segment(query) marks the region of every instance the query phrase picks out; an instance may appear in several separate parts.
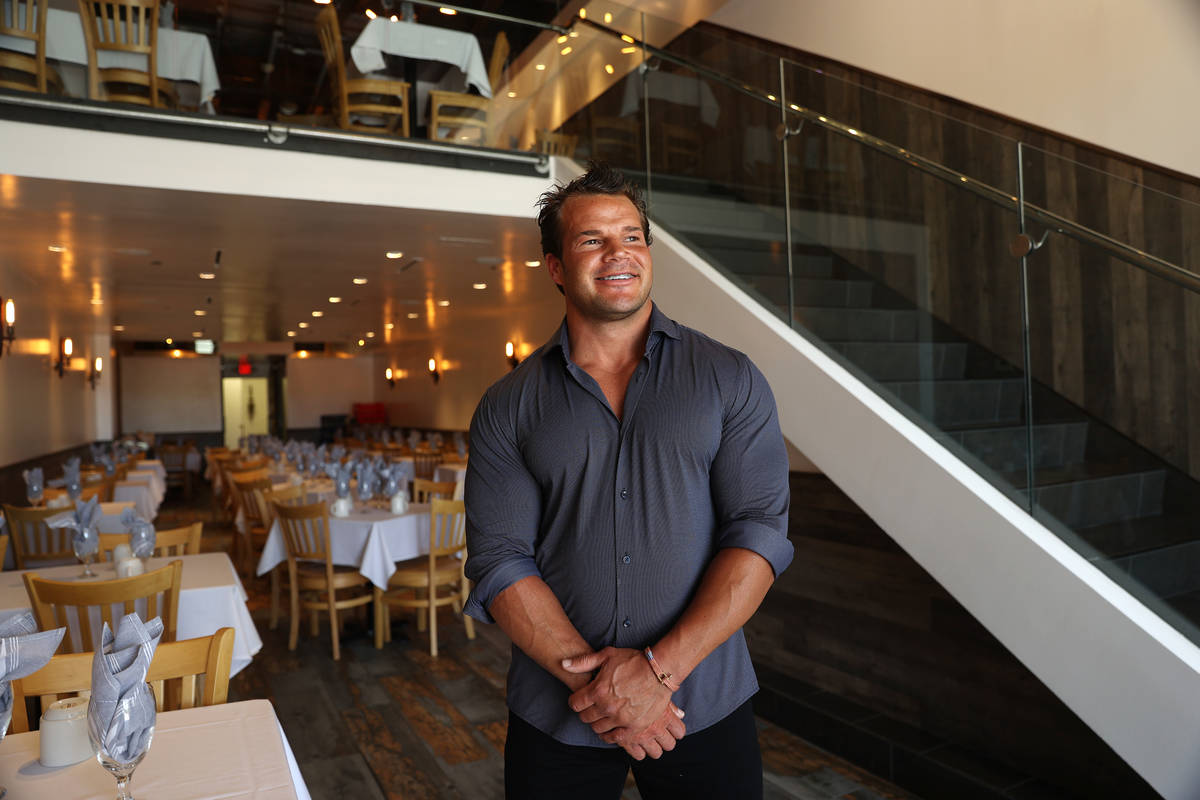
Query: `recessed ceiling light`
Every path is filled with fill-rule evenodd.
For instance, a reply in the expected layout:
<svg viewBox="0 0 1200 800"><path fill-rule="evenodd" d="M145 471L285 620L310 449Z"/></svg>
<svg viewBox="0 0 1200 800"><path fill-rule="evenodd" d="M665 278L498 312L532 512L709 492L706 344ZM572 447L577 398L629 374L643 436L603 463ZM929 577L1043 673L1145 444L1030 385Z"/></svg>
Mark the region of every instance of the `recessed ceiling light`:
<svg viewBox="0 0 1200 800"><path fill-rule="evenodd" d="M390 330L394 329L394 323L385 323L385 330Z"/></svg>
<svg viewBox="0 0 1200 800"><path fill-rule="evenodd" d="M309 323L307 322L298 322L298 327L302 329L305 329L309 327Z"/></svg>
<svg viewBox="0 0 1200 800"><path fill-rule="evenodd" d="M638 48L631 46L620 49L621 54L632 54L638 52Z"/></svg>
<svg viewBox="0 0 1200 800"><path fill-rule="evenodd" d="M572 52L572 46L566 46L560 51L561 55L566 56Z"/></svg>
<svg viewBox="0 0 1200 800"><path fill-rule="evenodd" d="M487 284L483 282L473 283L473 289L482 290L487 288Z"/></svg>
<svg viewBox="0 0 1200 800"><path fill-rule="evenodd" d="M365 334L367 339L368 338L373 338L377 335L374 331L370 331Z"/></svg>
<svg viewBox="0 0 1200 800"><path fill-rule="evenodd" d="M296 335L296 331L292 330L288 330L290 331L287 331L287 336L290 337L295 337Z"/></svg>
<svg viewBox="0 0 1200 800"><path fill-rule="evenodd" d="M398 16L394 14L390 16L390 20L393 22L398 22L399 20Z"/></svg>
<svg viewBox="0 0 1200 800"><path fill-rule="evenodd" d="M165 338L165 342L168 346L173 344L173 338L169 337Z"/></svg>
<svg viewBox="0 0 1200 800"><path fill-rule="evenodd" d="M450 301L448 300L442 300L438 301L437 305L442 307L446 307L450 305Z"/></svg>
<svg viewBox="0 0 1200 800"><path fill-rule="evenodd" d="M323 312L318 310L315 310L311 312L312 317L317 318L323 317Z"/></svg>
<svg viewBox="0 0 1200 800"><path fill-rule="evenodd" d="M605 24L611 24L613 16L610 12L606 12L604 16L604 20Z"/></svg>
<svg viewBox="0 0 1200 800"><path fill-rule="evenodd" d="M622 34L620 38L628 43L632 44L636 41L632 37L626 34Z"/></svg>
<svg viewBox="0 0 1200 800"><path fill-rule="evenodd" d="M101 305L103 304L103 300L99 298L94 298L90 301L92 305Z"/></svg>
<svg viewBox="0 0 1200 800"><path fill-rule="evenodd" d="M526 266L532 268L541 266L541 262L538 260L528 260L524 262Z"/></svg>
<svg viewBox="0 0 1200 800"><path fill-rule="evenodd" d="M510 91L507 93L507 97L511 99L512 98L516 98L518 94L514 91Z"/></svg>
<svg viewBox="0 0 1200 800"><path fill-rule="evenodd" d="M557 42L560 44L567 42L568 38L566 34L562 35L557 38Z"/></svg>
<svg viewBox="0 0 1200 800"><path fill-rule="evenodd" d="M206 310L202 309L195 309L193 313L195 316L200 317L206 316Z"/></svg>
<svg viewBox="0 0 1200 800"><path fill-rule="evenodd" d="M614 74L615 70L612 64L606 64L604 69L607 74Z"/></svg>
<svg viewBox="0 0 1200 800"><path fill-rule="evenodd" d="M547 68L545 64L536 64L535 69L539 71L543 71Z"/></svg>
<svg viewBox="0 0 1200 800"><path fill-rule="evenodd" d="M193 331L191 335L195 338L202 338L204 335L203 331Z"/></svg>
<svg viewBox="0 0 1200 800"><path fill-rule="evenodd" d="M410 312L406 315L408 319L417 319L419 318L419 314L415 312Z"/></svg>
<svg viewBox="0 0 1200 800"><path fill-rule="evenodd" d="M352 283L356 285L364 285L368 283L368 279L364 277L356 277L352 279Z"/></svg>
<svg viewBox="0 0 1200 800"><path fill-rule="evenodd" d="M370 19L374 19L378 16L373 10L367 9L364 14Z"/></svg>
<svg viewBox="0 0 1200 800"><path fill-rule="evenodd" d="M404 256L402 251L387 251L385 255L389 259L398 259Z"/></svg>
<svg viewBox="0 0 1200 800"><path fill-rule="evenodd" d="M342 298L338 296L330 296L327 301L332 304L336 304L341 302Z"/></svg>
<svg viewBox="0 0 1200 800"><path fill-rule="evenodd" d="M212 280L216 277L215 273L207 272L201 272L198 277L202 280Z"/></svg>
<svg viewBox="0 0 1200 800"><path fill-rule="evenodd" d="M357 342L358 346L359 346L361 347L365 345L365 340L360 338Z"/></svg>
<svg viewBox="0 0 1200 800"><path fill-rule="evenodd" d="M117 325L113 325L113 332L125 332L125 325L115 324Z"/></svg>
<svg viewBox="0 0 1200 800"><path fill-rule="evenodd" d="M446 7L439 7L439 12L446 15L456 15L457 11L454 9Z"/></svg>
<svg viewBox="0 0 1200 800"><path fill-rule="evenodd" d="M55 245L51 245L47 247L49 251L58 253L66 251L66 247L62 246Z"/></svg>

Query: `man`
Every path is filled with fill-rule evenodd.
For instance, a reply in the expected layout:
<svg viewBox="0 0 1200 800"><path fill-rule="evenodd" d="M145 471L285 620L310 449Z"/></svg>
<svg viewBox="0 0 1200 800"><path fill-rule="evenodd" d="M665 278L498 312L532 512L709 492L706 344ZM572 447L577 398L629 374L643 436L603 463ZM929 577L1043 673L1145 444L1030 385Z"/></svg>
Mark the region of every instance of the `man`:
<svg viewBox="0 0 1200 800"><path fill-rule="evenodd" d="M487 391L474 415L466 487L468 552L467 575L476 583L465 611L483 622L497 621L515 643L508 681L509 722L505 754L505 786L509 798L618 798L631 765L643 798L749 798L762 796L761 760L749 698L758 689L741 629L793 552L785 534L788 503L787 462L771 390L747 357L668 319L649 299L652 282L649 226L640 192L613 168L593 163L586 174L541 196L539 220L548 272L565 297L565 321L550 341Z"/></svg>

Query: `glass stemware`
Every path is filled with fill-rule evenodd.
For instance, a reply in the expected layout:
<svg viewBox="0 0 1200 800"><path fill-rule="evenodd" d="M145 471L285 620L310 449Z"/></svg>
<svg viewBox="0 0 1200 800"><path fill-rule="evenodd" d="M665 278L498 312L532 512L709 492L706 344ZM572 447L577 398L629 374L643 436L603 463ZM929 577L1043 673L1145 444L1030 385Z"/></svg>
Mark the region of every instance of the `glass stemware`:
<svg viewBox="0 0 1200 800"><path fill-rule="evenodd" d="M98 575L90 569L90 564L98 552L99 544L98 536L94 528L85 528L76 532L72 539L73 550L76 558L84 564L84 572L78 577L83 578L94 578Z"/></svg>
<svg viewBox="0 0 1200 800"><path fill-rule="evenodd" d="M156 719L155 703L150 684L142 683L119 701L106 729L98 714L93 714L94 703L89 705L88 730L90 740L96 751L96 760L116 778L118 794L116 800L134 800L128 789L133 772L149 750L155 729Z"/></svg>

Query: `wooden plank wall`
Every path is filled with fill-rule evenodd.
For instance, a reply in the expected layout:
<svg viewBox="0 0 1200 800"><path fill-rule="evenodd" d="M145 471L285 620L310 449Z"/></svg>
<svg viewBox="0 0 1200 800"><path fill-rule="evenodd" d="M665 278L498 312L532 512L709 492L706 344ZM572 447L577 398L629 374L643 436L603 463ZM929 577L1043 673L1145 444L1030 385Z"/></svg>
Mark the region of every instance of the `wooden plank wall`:
<svg viewBox="0 0 1200 800"><path fill-rule="evenodd" d="M745 629L755 663L837 694L861 705L1062 786L1084 797L1144 797L1146 787L1130 768L839 489L823 475L793 472L789 537L796 549L792 565L781 575Z"/></svg>
<svg viewBox="0 0 1200 800"><path fill-rule="evenodd" d="M839 63L703 23L681 35L668 49L770 92L780 91L779 56L797 62L786 73L787 99L862 129L1016 195L1018 140L1032 146L1024 163L1026 199L1200 274L1200 179L1173 173ZM1200 297L1061 235L1054 235L1030 260L1030 320L1034 377L1176 466L1200 479ZM903 278L895 287L907 294L925 286L921 302L956 329L1014 363L1022 363L1019 264L1008 253L1008 243L1019 227L1014 215L853 142L809 127L789 145L792 197L795 207L925 224L929 231L930 257L922 275ZM710 84L722 111L715 130L669 103L652 102L652 119L670 111L675 122L693 125L702 155L692 173L717 188L766 207L782 205L782 157L772 136L780 113L719 84ZM586 139L591 118L621 113L622 83L568 124ZM651 128L651 169L660 166ZM871 271L877 258L858 265ZM664 72L682 69L663 62Z"/></svg>

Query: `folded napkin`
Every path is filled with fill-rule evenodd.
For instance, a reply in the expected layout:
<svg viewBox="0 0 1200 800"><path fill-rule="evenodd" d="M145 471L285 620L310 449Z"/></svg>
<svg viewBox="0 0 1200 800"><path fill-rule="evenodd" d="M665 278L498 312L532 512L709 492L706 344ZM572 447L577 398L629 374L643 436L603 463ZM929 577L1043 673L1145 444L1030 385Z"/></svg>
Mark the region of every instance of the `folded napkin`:
<svg viewBox="0 0 1200 800"><path fill-rule="evenodd" d="M435 449L441 448L443 441L443 437L441 433L435 433L430 434L429 439Z"/></svg>
<svg viewBox="0 0 1200 800"><path fill-rule="evenodd" d="M75 510L70 510L45 519L45 525L54 528L69 528L74 530L73 543L75 554L81 559L98 551L99 541L96 527L102 515L102 510L99 505L97 497L93 496L87 502L75 501Z"/></svg>
<svg viewBox="0 0 1200 800"><path fill-rule="evenodd" d="M115 464L111 455L107 453L103 453L96 459L96 463L104 468L106 475L113 475L115 471Z"/></svg>
<svg viewBox="0 0 1200 800"><path fill-rule="evenodd" d="M27 610L0 623L0 718L6 728L11 717L12 703L11 681L25 677L45 666L56 651L66 631L65 627L38 633L32 612Z"/></svg>
<svg viewBox="0 0 1200 800"><path fill-rule="evenodd" d="M26 496L31 505L40 502L43 496L44 490L44 483L43 470L39 466L22 472L26 487Z"/></svg>
<svg viewBox="0 0 1200 800"><path fill-rule="evenodd" d="M363 461L358 463L357 476L357 491L359 500L364 502L370 500L374 492L374 488L376 480L375 467L368 461Z"/></svg>
<svg viewBox="0 0 1200 800"><path fill-rule="evenodd" d="M92 693L88 710L89 731L94 739L113 760L120 763L132 762L145 752L153 732L156 716L154 695L145 679L155 650L163 632L163 621L157 617L144 624L136 613L125 615L119 622L115 636L106 622L103 627L100 645L94 653L92 668Z"/></svg>
<svg viewBox="0 0 1200 800"><path fill-rule="evenodd" d="M63 466L64 484L68 495L72 501L78 500L82 489L80 475L81 460L77 457L73 457L66 462Z"/></svg>
<svg viewBox="0 0 1200 800"><path fill-rule="evenodd" d="M416 449L421 440L421 434L415 430L410 430L407 439L409 445L412 449Z"/></svg>
<svg viewBox="0 0 1200 800"><path fill-rule="evenodd" d="M397 495L401 489L404 476L397 468L400 464L395 464L384 467L380 473L381 485L381 494L387 498L391 498ZM403 484L406 488L406 483Z"/></svg>
<svg viewBox="0 0 1200 800"><path fill-rule="evenodd" d="M352 466L346 463L345 465L335 466L334 470L330 476L333 478L336 496L340 499L349 497L350 493L350 484L352 472Z"/></svg>
<svg viewBox="0 0 1200 800"><path fill-rule="evenodd" d="M461 457L466 457L467 453L467 447L465 441L460 440L455 443L457 454Z"/></svg>
<svg viewBox="0 0 1200 800"><path fill-rule="evenodd" d="M130 535L130 545L134 556L138 558L149 558L153 555L156 537L155 528L151 523L141 518L133 508L125 508L122 512L120 520Z"/></svg>
<svg viewBox="0 0 1200 800"><path fill-rule="evenodd" d="M415 469L413 461L401 461L393 464L393 470L402 481L411 481L415 479Z"/></svg>
<svg viewBox="0 0 1200 800"><path fill-rule="evenodd" d="M335 461L340 461L345 456L347 451L345 447L341 445L334 445L328 452L329 458Z"/></svg>

